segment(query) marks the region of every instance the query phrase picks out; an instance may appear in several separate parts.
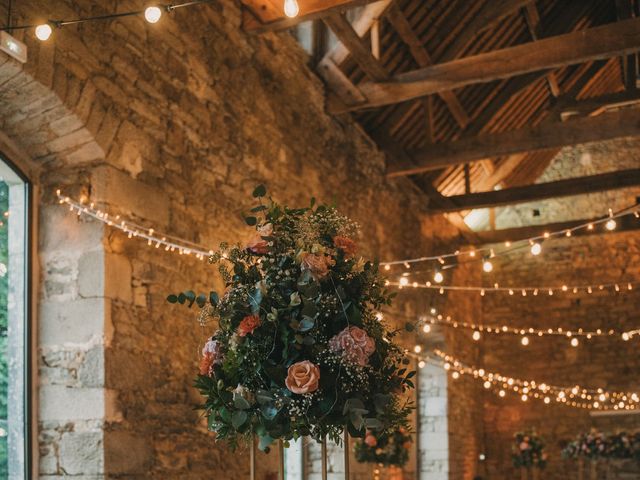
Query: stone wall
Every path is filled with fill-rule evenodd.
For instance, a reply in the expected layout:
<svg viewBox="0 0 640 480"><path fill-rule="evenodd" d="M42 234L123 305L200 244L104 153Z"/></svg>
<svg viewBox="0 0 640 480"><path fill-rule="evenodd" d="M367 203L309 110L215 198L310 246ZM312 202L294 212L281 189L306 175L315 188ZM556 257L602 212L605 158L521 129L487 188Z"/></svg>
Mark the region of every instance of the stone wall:
<svg viewBox="0 0 640 480"><path fill-rule="evenodd" d="M637 340L626 342L617 337L581 341L578 347L571 347L567 338L532 337L529 347L522 347L517 337L490 337L482 342L482 362L487 370L556 385L578 385L617 391L639 391L640 360L637 354ZM511 438L516 431L533 427L546 439L550 463L545 478L569 478L576 464L559 459L564 442L593 427L609 432L640 429L640 414L590 415L588 411L570 408L554 403L547 406L536 400L523 402L513 395L502 400L487 390L484 394L484 428L486 432L486 451L491 479L510 479L515 477L510 458ZM541 255L536 258L528 254L514 255L496 262L494 279L504 285L542 284L551 285L617 282L622 279L637 280L640 276L640 237L634 232L567 238L546 242ZM637 327L640 308L640 295L637 289L630 291L622 289L621 293L601 292L557 293L551 297L514 296L505 301L504 294L487 294L482 303L484 322L502 325L532 325L542 328L632 329Z"/></svg>
<svg viewBox="0 0 640 480"><path fill-rule="evenodd" d="M241 213L250 203L249 193L257 183L265 182L276 200L305 205L311 196L336 203L364 227L361 242L364 253L384 259L430 251L457 238L457 232L444 220L424 216L427 200L408 180L385 180L383 156L348 118L335 118L324 114L324 87L306 65L306 57L288 34L248 36L241 32L238 6L229 0L177 11L154 26L137 17L56 30L48 43L37 43L29 31L23 33L31 58L24 68L0 53L0 129L22 148L38 167L35 182L42 186L39 244L41 275L39 315L39 478L161 478L165 479L240 478L249 471L244 453L232 457L223 446L215 445L194 408L201 401L191 386L202 341L210 332L197 327L194 313L166 305L165 294L181 289L221 287L209 267L193 258L176 257L92 222L76 218L56 204L52 191L57 187L163 232L213 247L222 240L245 241L250 232L243 226ZM104 14L108 6L87 0L53 2L26 0L20 3L16 22ZM261 479L274 469L274 462L259 459ZM118 2L118 10L139 8L138 2Z"/></svg>

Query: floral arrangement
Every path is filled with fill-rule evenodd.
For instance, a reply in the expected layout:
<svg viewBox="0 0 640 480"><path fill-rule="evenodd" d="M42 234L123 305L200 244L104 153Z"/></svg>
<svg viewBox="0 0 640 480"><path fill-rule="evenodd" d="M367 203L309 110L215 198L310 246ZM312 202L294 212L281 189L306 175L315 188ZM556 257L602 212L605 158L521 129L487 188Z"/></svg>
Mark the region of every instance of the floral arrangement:
<svg viewBox="0 0 640 480"><path fill-rule="evenodd" d="M382 433L378 435L371 431L367 432L363 440L357 441L354 448L356 460L362 463L370 463L381 464L385 466L391 466L402 467L407 463L412 442L412 438L408 430L404 426L395 430Z"/></svg>
<svg viewBox="0 0 640 480"><path fill-rule="evenodd" d="M514 435L514 443L512 446L512 459L515 468L531 468L533 467L542 469L546 467L547 455L544 451L544 442L542 438L538 436L534 430L530 430L523 432L519 432Z"/></svg>
<svg viewBox="0 0 640 480"><path fill-rule="evenodd" d="M408 371L404 350L392 342L399 330L389 331L378 313L383 306L389 305L393 296L386 291L376 263L359 257L356 241L357 225L330 205L317 205L313 199L309 207L292 209L267 199L265 186L258 186L252 194L258 203L245 220L255 231L255 237L245 246L221 244L220 249L210 257L210 263L215 264L226 286L224 294L196 295L192 290L168 297L169 302L200 306L200 324L212 329L212 335L204 345L196 385L206 400L202 406L211 431L234 446L242 439L258 435L261 450L277 439L286 441L304 436L320 440L327 436L338 443L345 428L353 437L364 437L367 430L381 435L404 424L412 407L400 397L412 384L413 371Z"/></svg>
<svg viewBox="0 0 640 480"><path fill-rule="evenodd" d="M574 440L568 443L562 451L563 458L588 458L594 460L607 458L616 459L635 459L640 462L640 431L633 434L628 434L624 432L609 435L593 430L587 434L581 434Z"/></svg>
<svg viewBox="0 0 640 480"><path fill-rule="evenodd" d="M603 433L592 429L588 434L581 434L574 440L568 443L562 451L561 454L563 458L573 458L586 457L591 459L595 459L606 456L607 448L607 439Z"/></svg>

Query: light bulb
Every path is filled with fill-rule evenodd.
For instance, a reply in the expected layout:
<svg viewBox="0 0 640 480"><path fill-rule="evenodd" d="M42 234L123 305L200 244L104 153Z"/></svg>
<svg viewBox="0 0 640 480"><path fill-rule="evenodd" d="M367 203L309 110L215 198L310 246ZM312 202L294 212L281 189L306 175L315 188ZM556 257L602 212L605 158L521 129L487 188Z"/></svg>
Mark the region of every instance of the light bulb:
<svg viewBox="0 0 640 480"><path fill-rule="evenodd" d="M420 353L422 351L422 347L420 345L416 345L415 347L414 345L414 352L416 353Z"/></svg>
<svg viewBox="0 0 640 480"><path fill-rule="evenodd" d="M483 268L484 272L489 273L493 270L493 266L491 262L489 260L485 260L483 263Z"/></svg>
<svg viewBox="0 0 640 480"><path fill-rule="evenodd" d="M521 400L524 402L526 402L528 398L529 397L525 394L524 393L521 397Z"/></svg>
<svg viewBox="0 0 640 480"><path fill-rule="evenodd" d="M521 344L524 346L527 346L529 344L529 340L528 337L524 336L523 336L521 340Z"/></svg>
<svg viewBox="0 0 640 480"><path fill-rule="evenodd" d="M153 24L157 23L161 18L162 16L162 9L156 6L150 6L145 9L144 14L145 20L150 23Z"/></svg>
<svg viewBox="0 0 640 480"><path fill-rule="evenodd" d="M401 277L399 280L400 287L401 286L407 286L409 283L409 281L407 277Z"/></svg>
<svg viewBox="0 0 640 480"><path fill-rule="evenodd" d="M431 326L427 324L428 325L424 325L422 329L424 333L430 333L431 329Z"/></svg>
<svg viewBox="0 0 640 480"><path fill-rule="evenodd" d="M443 275L440 271L436 271L434 275L434 280L436 283L440 283L444 280L444 276Z"/></svg>
<svg viewBox="0 0 640 480"><path fill-rule="evenodd" d="M285 0L284 3L284 12L287 17L292 18L296 17L299 13L299 6L297 2L297 0Z"/></svg>
<svg viewBox="0 0 640 480"><path fill-rule="evenodd" d="M388 271L392 268L391 267L389 264L386 264L384 267L385 270Z"/></svg>
<svg viewBox="0 0 640 480"><path fill-rule="evenodd" d="M549 404L551 400L550 399L549 397L545 397L544 399L544 403L547 404Z"/></svg>
<svg viewBox="0 0 640 480"><path fill-rule="evenodd" d="M617 225L616 221L612 218L606 222L605 227L607 230L611 231L615 230Z"/></svg>
<svg viewBox="0 0 640 480"><path fill-rule="evenodd" d="M542 247L540 243L539 243L536 242L531 245L531 249L530 250L532 255L536 256L540 254L542 250Z"/></svg>
<svg viewBox="0 0 640 480"><path fill-rule="evenodd" d="M485 389L489 389L491 386L491 382L487 381L485 381L483 385Z"/></svg>
<svg viewBox="0 0 640 480"><path fill-rule="evenodd" d="M52 33L52 29L50 25L48 24L40 24L42 25L38 25L35 29L35 34L38 39L42 41L47 41L50 37Z"/></svg>
<svg viewBox="0 0 640 480"><path fill-rule="evenodd" d="M474 331L472 335L473 340L477 341L480 340L481 336L480 332L478 331Z"/></svg>
<svg viewBox="0 0 640 480"><path fill-rule="evenodd" d="M423 368L424 368L426 364L425 361L421 360L420 362L419 360L418 367L422 369Z"/></svg>
<svg viewBox="0 0 640 480"><path fill-rule="evenodd" d="M499 392L499 396L501 397L505 397L506 393L504 390L500 390Z"/></svg>
<svg viewBox="0 0 640 480"><path fill-rule="evenodd" d="M625 341L628 341L630 338L630 336L628 332L624 332L622 335L622 339Z"/></svg>
<svg viewBox="0 0 640 480"><path fill-rule="evenodd" d="M460 373L456 371L455 370L452 374L452 378L454 379L458 379L460 377Z"/></svg>
<svg viewBox="0 0 640 480"><path fill-rule="evenodd" d="M579 340L576 338L572 338L571 342L571 346L573 347L577 347L579 344Z"/></svg>

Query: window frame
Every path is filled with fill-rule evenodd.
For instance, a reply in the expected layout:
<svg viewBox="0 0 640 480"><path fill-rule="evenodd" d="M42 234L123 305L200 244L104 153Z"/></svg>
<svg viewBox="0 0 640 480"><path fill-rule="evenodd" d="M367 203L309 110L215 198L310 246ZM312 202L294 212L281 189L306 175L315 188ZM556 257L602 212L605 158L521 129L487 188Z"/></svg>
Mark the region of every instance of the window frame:
<svg viewBox="0 0 640 480"><path fill-rule="evenodd" d="M23 479L31 478L34 471L34 460L36 452L33 440L37 434L33 430L36 423L34 419L34 363L35 341L33 324L34 274L33 270L35 217L34 186L29 177L22 168L13 161L13 156L0 144L0 162L5 164L23 184L24 190L24 234L23 300L24 312L23 317L23 344L24 348L23 357L23 423L22 427L24 432L23 451L24 458L23 473Z"/></svg>

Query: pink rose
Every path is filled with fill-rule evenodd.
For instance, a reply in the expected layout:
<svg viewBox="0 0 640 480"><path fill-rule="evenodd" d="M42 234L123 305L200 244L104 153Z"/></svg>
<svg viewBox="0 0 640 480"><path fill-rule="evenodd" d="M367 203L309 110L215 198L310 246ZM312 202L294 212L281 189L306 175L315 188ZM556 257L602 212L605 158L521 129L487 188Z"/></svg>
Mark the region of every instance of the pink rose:
<svg viewBox="0 0 640 480"><path fill-rule="evenodd" d="M268 253L269 249L269 245L267 241L258 236L253 239L247 244L246 249L255 254L264 254Z"/></svg>
<svg viewBox="0 0 640 480"><path fill-rule="evenodd" d="M214 340L209 340L203 348L199 371L201 375L207 375L211 376L213 372L213 366L222 363L223 357L222 347L218 341Z"/></svg>
<svg viewBox="0 0 640 480"><path fill-rule="evenodd" d="M309 271L315 280L319 280L324 277L329 273L329 269L334 263L333 259L326 255L305 253L302 258L301 267L303 271Z"/></svg>
<svg viewBox="0 0 640 480"><path fill-rule="evenodd" d="M334 236L333 239L334 245L339 249L343 251L345 257L352 257L357 251L357 247L355 242L351 239L347 237L341 236Z"/></svg>
<svg viewBox="0 0 640 480"><path fill-rule="evenodd" d="M527 442L523 442L519 444L521 445L519 446L521 451L528 450L530 447L528 443Z"/></svg>
<svg viewBox="0 0 640 480"><path fill-rule="evenodd" d="M375 437L370 433L367 433L365 437L364 441L366 445L373 448L374 447L377 445L377 441Z"/></svg>
<svg viewBox="0 0 640 480"><path fill-rule="evenodd" d="M253 333L255 329L261 325L260 317L257 315L251 315L243 318L238 327L238 336L244 337L249 334Z"/></svg>
<svg viewBox="0 0 640 480"><path fill-rule="evenodd" d="M318 367L309 361L305 360L294 364L289 367L287 377L285 381L286 387L292 392L298 394L303 394L315 392L319 388L320 371Z"/></svg>
<svg viewBox="0 0 640 480"><path fill-rule="evenodd" d="M346 328L329 340L329 349L335 353L342 353L343 357L350 361L363 366L367 365L369 358L375 351L375 343L371 337L369 337L365 331L358 327L352 326Z"/></svg>

